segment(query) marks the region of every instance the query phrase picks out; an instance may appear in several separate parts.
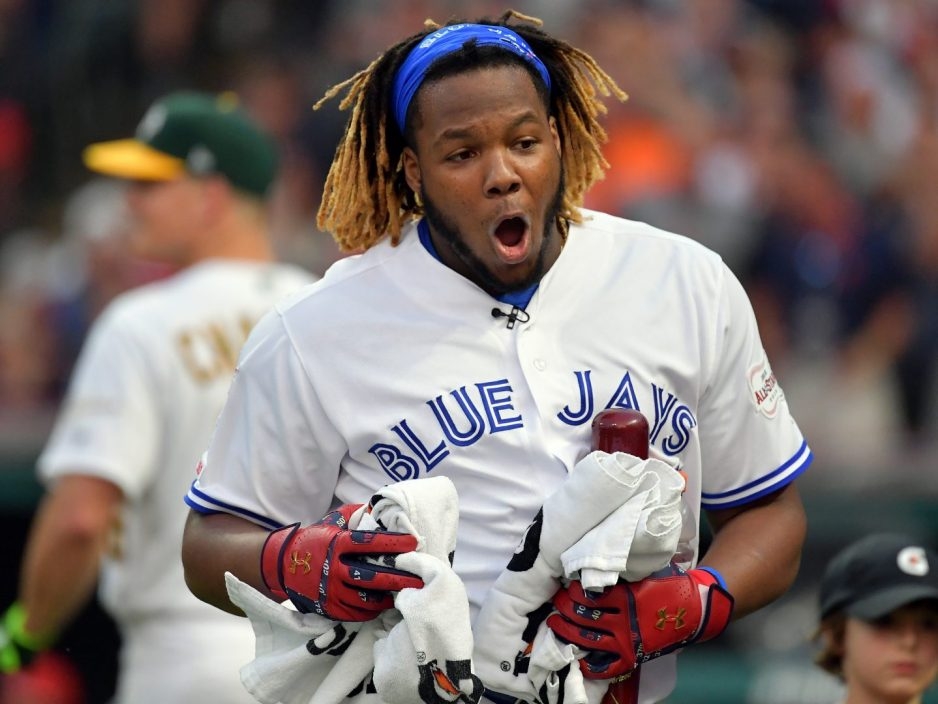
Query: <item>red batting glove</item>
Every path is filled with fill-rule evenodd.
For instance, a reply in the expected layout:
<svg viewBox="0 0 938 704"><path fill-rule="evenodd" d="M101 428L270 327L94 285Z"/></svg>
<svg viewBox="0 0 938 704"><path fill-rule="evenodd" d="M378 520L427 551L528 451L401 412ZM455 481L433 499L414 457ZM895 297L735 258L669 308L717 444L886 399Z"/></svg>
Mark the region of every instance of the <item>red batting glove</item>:
<svg viewBox="0 0 938 704"><path fill-rule="evenodd" d="M274 531L268 536L261 553L262 577L267 588L282 600L289 598L301 613L315 613L337 621L367 621L393 606L393 598L390 592L423 587L423 581L414 574L394 568L395 555L417 550L417 539L414 535L390 532L348 530L350 516L362 505L343 505L316 523L302 528L296 523ZM381 564L366 561L366 557L380 559Z"/></svg>
<svg viewBox="0 0 938 704"><path fill-rule="evenodd" d="M579 661L583 676L588 679L608 679L625 675L643 663L694 643L714 638L726 628L732 615L733 599L712 573L703 569L684 570L674 564L638 582L619 582L601 592L584 592L580 581L573 581L554 596L553 604L557 611L548 617L547 625L562 640L589 652Z"/></svg>

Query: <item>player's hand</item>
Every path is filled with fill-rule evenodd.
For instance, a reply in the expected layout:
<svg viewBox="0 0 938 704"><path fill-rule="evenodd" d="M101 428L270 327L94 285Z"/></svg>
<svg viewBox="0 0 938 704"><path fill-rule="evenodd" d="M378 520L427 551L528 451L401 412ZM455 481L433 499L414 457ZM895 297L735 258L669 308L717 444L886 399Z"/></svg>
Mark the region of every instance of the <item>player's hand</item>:
<svg viewBox="0 0 938 704"><path fill-rule="evenodd" d="M685 571L674 564L638 582L621 581L599 593L585 593L579 581L574 581L557 593L553 603L557 611L548 617L547 625L562 640L573 644L588 652L580 661L581 671L586 679L607 679L625 675L641 664L693 643L705 641L719 635L729 623L733 607L733 598L710 572L700 569Z"/></svg>
<svg viewBox="0 0 938 704"><path fill-rule="evenodd" d="M422 588L424 583L415 574L394 568L395 555L417 550L417 539L414 535L390 532L349 530L348 521L360 505L343 505L316 523L302 528L294 524L272 532L263 546L261 560L262 574L265 584L276 595L289 600L303 613L316 613L336 621L367 621L393 606L392 592L407 588Z"/></svg>
<svg viewBox="0 0 938 704"><path fill-rule="evenodd" d="M32 662L34 658L48 646L47 639L42 639L26 632L24 626L26 619L26 612L19 603L14 603L5 612L0 623L0 673L9 674L17 672Z"/></svg>

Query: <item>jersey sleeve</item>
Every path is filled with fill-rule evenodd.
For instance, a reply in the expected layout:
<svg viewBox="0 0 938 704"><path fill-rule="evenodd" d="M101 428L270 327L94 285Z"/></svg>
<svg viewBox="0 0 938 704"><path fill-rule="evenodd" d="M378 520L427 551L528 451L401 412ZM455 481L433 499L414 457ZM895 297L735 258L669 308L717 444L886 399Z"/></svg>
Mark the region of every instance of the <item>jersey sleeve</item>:
<svg viewBox="0 0 938 704"><path fill-rule="evenodd" d="M99 477L116 484L128 498L138 498L151 482L158 460L161 417L157 360L152 357L157 351L147 341L126 309L112 307L103 312L93 326L78 358L72 378L50 438L38 461L39 478L46 484L65 474L81 474Z"/></svg>
<svg viewBox="0 0 938 704"><path fill-rule="evenodd" d="M792 481L808 467L813 457L804 437L792 416L786 398L773 372L762 345L752 307L742 285L724 265L722 293L718 308L712 354L715 366L702 398L699 429L702 459L702 507L711 510L739 506L771 493Z"/></svg>
<svg viewBox="0 0 938 704"><path fill-rule="evenodd" d="M259 322L245 344L224 406L218 419L213 435L185 500L191 508L201 513L230 513L270 528L293 522L322 518L331 505L340 462L345 449L323 410L305 370L277 311L272 311Z"/></svg>

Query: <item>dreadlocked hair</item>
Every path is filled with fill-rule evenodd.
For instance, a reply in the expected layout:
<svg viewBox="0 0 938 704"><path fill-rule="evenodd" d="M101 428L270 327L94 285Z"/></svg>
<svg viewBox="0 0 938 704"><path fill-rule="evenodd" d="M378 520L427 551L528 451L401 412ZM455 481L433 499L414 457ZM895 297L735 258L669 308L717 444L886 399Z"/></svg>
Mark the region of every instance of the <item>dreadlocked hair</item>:
<svg viewBox="0 0 938 704"><path fill-rule="evenodd" d="M343 252L365 251L389 235L393 246L399 242L403 224L422 214L422 206L405 181L401 158L406 142L391 113L391 93L398 68L416 44L442 25L427 19L424 30L391 47L360 72L330 88L314 106L315 110L344 91L338 109L351 109L343 137L339 143L325 183L316 222L321 230L330 232ZM566 184L558 217L562 233L568 221L581 222L579 208L588 189L603 176L608 165L600 150L608 137L598 118L607 112L602 98L613 96L623 101L628 97L589 54L541 31L542 20L509 10L495 20L482 19L477 23L509 27L524 39L549 70L551 81L550 113L556 118L562 145L562 162ZM461 21L450 20L447 26Z"/></svg>

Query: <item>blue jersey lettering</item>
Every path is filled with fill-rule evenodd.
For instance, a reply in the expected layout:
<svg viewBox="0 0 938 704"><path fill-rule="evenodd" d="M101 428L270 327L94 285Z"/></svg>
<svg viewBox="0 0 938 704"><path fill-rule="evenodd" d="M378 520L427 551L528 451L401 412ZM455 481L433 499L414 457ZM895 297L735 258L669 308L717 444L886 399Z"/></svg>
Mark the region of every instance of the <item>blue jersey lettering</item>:
<svg viewBox="0 0 938 704"><path fill-rule="evenodd" d="M450 444L460 447L472 445L480 439L485 429L482 413L470 399L465 385L457 390L450 392L462 411L462 416L468 423L468 428L462 432L457 426L451 414L444 403L442 396L438 396L433 400L427 402L436 417L446 439Z"/></svg>
<svg viewBox="0 0 938 704"><path fill-rule="evenodd" d="M568 404L557 416L560 420L566 424L576 426L581 425L592 418L594 405L591 377L591 370L584 371L574 371L576 377L579 394L578 410L573 411Z"/></svg>
<svg viewBox="0 0 938 704"><path fill-rule="evenodd" d="M522 417L517 412L512 404L510 394L512 388L506 379L476 384L481 394L483 404L490 426L490 433L500 432L523 427ZM508 412L515 412L515 415L508 416Z"/></svg>

